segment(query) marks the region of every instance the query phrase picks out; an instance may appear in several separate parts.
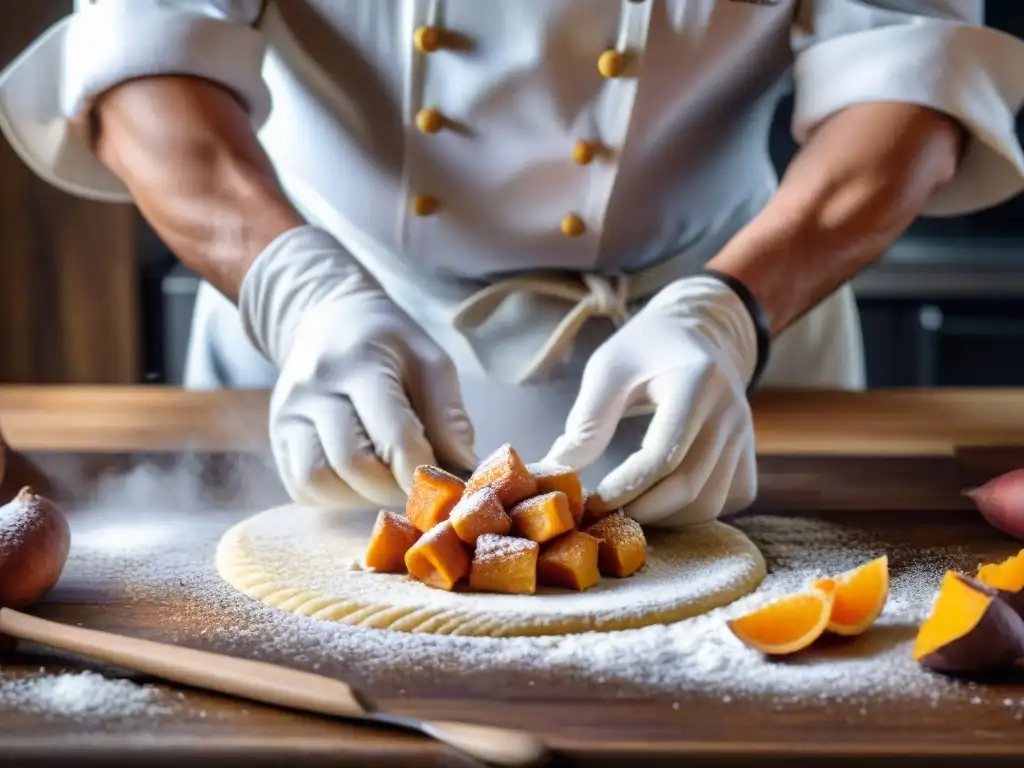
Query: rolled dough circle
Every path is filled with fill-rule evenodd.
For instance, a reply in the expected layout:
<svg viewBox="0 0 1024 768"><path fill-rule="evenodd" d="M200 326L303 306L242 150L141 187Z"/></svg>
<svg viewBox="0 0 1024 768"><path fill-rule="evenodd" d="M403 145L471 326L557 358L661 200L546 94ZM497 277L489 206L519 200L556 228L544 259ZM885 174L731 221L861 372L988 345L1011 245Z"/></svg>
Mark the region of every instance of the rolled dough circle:
<svg viewBox="0 0 1024 768"><path fill-rule="evenodd" d="M498 637L553 635L628 629L686 619L732 602L755 590L765 575L765 562L759 550L741 531L715 521L683 531L652 531L647 533L650 550L647 567L628 579L606 579L583 593L541 588L535 596L486 594L463 591L448 592L431 588L402 575L373 573L359 566L377 513L338 512L287 505L263 511L233 526L221 537L216 554L216 567L221 577L236 590L267 605L299 615L361 627L431 634Z"/></svg>

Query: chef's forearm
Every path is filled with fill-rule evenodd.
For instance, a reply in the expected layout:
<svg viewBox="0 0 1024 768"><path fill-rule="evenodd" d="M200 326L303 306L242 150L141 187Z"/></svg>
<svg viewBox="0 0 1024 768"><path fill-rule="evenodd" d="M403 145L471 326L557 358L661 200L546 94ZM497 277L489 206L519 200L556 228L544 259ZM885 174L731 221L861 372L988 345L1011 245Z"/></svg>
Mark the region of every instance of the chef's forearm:
<svg viewBox="0 0 1024 768"><path fill-rule="evenodd" d="M97 103L95 113L98 122L95 149L97 156L127 186L142 214L168 247L189 267L199 273L232 300L237 300L240 284L254 258L278 235L304 222L288 200L242 106L224 90L206 81L182 77L157 77L128 82L108 92Z"/></svg>
<svg viewBox="0 0 1024 768"><path fill-rule="evenodd" d="M776 195L763 211L731 240L707 266L732 274L746 285L763 305L773 332L777 334L883 254L910 225L934 190L953 177L963 144L964 130L954 121L934 111L909 104L873 103L851 107L831 117L817 130L790 164Z"/></svg>

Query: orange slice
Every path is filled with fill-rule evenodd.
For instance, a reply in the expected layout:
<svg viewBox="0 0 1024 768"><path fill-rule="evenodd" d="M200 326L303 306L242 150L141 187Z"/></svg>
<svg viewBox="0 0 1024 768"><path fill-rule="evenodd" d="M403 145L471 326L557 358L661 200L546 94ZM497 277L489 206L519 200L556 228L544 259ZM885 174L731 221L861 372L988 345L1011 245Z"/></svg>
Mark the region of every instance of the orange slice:
<svg viewBox="0 0 1024 768"><path fill-rule="evenodd" d="M988 563L980 566L977 573L977 580L983 584L992 588L1012 592L1016 592L1024 588L1024 549L1021 552L998 563Z"/></svg>
<svg viewBox="0 0 1024 768"><path fill-rule="evenodd" d="M815 580L812 585L821 589L826 583L834 587L834 600L827 630L839 635L850 636L861 634L875 622L885 606L889 592L888 557L884 555L878 558L832 578Z"/></svg>
<svg viewBox="0 0 1024 768"><path fill-rule="evenodd" d="M824 581L822 587L783 597L756 610L727 622L728 627L739 640L749 647L768 655L776 656L795 653L808 647L823 634L829 622L834 599L834 591Z"/></svg>

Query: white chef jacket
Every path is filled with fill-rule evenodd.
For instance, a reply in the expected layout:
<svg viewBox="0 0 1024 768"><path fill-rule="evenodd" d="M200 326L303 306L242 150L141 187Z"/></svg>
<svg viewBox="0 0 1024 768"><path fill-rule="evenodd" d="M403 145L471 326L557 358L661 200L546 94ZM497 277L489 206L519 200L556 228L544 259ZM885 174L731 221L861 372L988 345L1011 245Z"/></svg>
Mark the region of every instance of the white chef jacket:
<svg viewBox="0 0 1024 768"><path fill-rule="evenodd" d="M453 354L465 382L481 376L487 391L527 370L567 379L613 326L586 318L601 314L617 322L665 283L695 271L760 210L778 184L766 147L770 122L780 94L794 87L793 134L801 142L826 118L845 107L874 100L923 104L957 118L971 137L955 178L933 194L925 214L957 215L999 203L1024 189L1024 158L1013 119L1024 101L1024 42L982 26L982 0L236 0L86 0L7 69L0 85L0 126L16 150L40 176L75 195L127 202L128 192L87 152L77 121L97 94L127 79L154 74L190 74L220 83L243 102L290 195L311 220L329 229L378 277L392 296ZM856 307L846 286L777 339L764 384L863 388L864 374ZM235 309L207 286L201 293L189 366L191 384L267 385L275 374L243 337ZM561 405L546 415L556 435L574 389L568 383ZM551 271L585 277L559 282ZM552 359L537 368L538 349Z"/></svg>

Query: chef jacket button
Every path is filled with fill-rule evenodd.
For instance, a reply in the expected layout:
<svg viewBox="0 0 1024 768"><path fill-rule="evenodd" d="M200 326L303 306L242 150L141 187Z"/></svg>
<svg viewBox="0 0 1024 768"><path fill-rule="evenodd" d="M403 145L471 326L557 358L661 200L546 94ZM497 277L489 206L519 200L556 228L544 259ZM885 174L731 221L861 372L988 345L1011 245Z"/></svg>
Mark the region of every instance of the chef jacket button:
<svg viewBox="0 0 1024 768"><path fill-rule="evenodd" d="M412 200L412 206L414 213L418 216L428 216L436 212L439 206L439 202L437 198L430 195L415 195Z"/></svg>
<svg viewBox="0 0 1024 768"><path fill-rule="evenodd" d="M614 49L610 49L603 52L598 60L598 69L602 76L606 78L615 78L621 76L625 70L626 66L626 57L620 52Z"/></svg>
<svg viewBox="0 0 1024 768"><path fill-rule="evenodd" d="M417 50L421 53L431 53L436 51L441 47L442 41L442 31L436 27L430 26L421 26L414 31L414 44Z"/></svg>
<svg viewBox="0 0 1024 768"><path fill-rule="evenodd" d="M441 113L437 109L430 107L420 109L416 116L416 124L421 132L431 134L436 133L441 129L443 122Z"/></svg>
<svg viewBox="0 0 1024 768"><path fill-rule="evenodd" d="M563 234L569 237L576 237L582 235L585 231L585 225L582 219L577 214L568 214L561 220L561 230Z"/></svg>
<svg viewBox="0 0 1024 768"><path fill-rule="evenodd" d="M587 165L593 161L598 151L598 145L594 141L578 140L574 145L573 152L573 159L576 164L583 165Z"/></svg>

